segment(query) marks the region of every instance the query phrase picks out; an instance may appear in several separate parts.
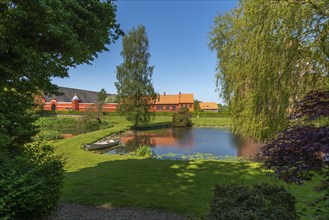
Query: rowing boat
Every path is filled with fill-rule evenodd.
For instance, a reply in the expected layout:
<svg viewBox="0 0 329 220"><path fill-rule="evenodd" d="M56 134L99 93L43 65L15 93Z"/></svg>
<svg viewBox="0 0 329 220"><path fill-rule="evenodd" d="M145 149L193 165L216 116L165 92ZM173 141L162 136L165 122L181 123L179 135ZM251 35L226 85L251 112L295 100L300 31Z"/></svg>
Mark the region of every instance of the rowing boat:
<svg viewBox="0 0 329 220"><path fill-rule="evenodd" d="M120 142L120 140L108 140L104 141L100 141L90 144L85 144L85 149L88 150L97 150L106 148L114 146L119 144Z"/></svg>

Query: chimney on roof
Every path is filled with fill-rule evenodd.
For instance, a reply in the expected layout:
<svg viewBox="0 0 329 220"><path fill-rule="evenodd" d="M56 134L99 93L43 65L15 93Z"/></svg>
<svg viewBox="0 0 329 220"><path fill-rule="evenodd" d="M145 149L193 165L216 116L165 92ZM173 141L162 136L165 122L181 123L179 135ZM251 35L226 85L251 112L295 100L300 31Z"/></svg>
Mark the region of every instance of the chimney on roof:
<svg viewBox="0 0 329 220"><path fill-rule="evenodd" d="M164 92L164 96L166 96L166 92Z"/></svg>

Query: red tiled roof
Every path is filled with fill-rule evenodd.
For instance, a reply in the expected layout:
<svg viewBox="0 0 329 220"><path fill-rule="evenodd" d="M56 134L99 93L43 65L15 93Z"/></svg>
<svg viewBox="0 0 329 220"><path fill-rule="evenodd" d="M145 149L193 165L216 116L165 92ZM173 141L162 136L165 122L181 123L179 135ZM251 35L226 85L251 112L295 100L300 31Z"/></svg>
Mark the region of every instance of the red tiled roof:
<svg viewBox="0 0 329 220"><path fill-rule="evenodd" d="M194 103L194 98L193 94L177 94L173 95L160 95L158 99L157 99L155 104L171 104L188 103Z"/></svg>
<svg viewBox="0 0 329 220"><path fill-rule="evenodd" d="M217 104L214 102L201 102L203 103L199 103L200 109L203 110L207 110L214 109L218 110L219 109Z"/></svg>

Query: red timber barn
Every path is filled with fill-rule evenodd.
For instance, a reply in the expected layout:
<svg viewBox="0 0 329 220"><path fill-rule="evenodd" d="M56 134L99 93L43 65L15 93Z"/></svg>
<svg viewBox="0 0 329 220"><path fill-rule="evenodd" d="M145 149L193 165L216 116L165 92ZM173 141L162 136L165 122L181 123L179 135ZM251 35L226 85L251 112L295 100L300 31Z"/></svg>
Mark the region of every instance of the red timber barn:
<svg viewBox="0 0 329 220"><path fill-rule="evenodd" d="M54 96L56 95L44 97L42 101L42 105L44 110L61 111L86 111L89 107L96 111L97 106L96 106L98 98L98 92L64 87L59 87L59 91L63 95ZM177 111L180 107L187 107L190 111L194 111L194 98L193 94L186 94L178 93L180 94L167 95L165 92L163 95L159 95L155 103L150 106L150 111L157 112L173 112ZM119 103L105 103L103 106L103 112L115 112ZM112 94L108 94L108 96L115 96Z"/></svg>

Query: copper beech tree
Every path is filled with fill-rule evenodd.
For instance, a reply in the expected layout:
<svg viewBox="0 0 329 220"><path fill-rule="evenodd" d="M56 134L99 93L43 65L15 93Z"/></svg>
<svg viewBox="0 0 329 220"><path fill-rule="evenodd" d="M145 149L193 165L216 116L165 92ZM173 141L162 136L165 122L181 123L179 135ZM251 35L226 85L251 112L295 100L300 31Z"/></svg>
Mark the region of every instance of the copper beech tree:
<svg viewBox="0 0 329 220"><path fill-rule="evenodd" d="M318 91L316 92L312 92L305 96L304 98L297 102L289 117L289 127L285 130L277 135L277 137L268 142L262 149L262 154L265 158L264 166L269 169L274 170L276 176L289 183L301 183L305 181L311 180L315 173L319 173L328 179L329 160L325 157L329 155L329 91L322 92Z"/></svg>

